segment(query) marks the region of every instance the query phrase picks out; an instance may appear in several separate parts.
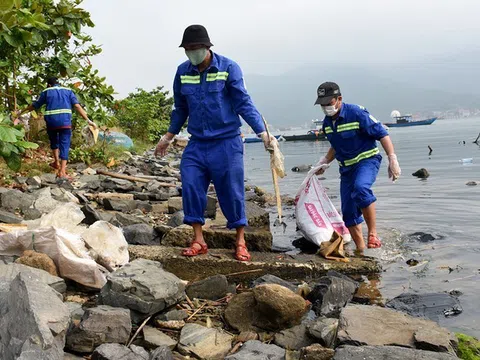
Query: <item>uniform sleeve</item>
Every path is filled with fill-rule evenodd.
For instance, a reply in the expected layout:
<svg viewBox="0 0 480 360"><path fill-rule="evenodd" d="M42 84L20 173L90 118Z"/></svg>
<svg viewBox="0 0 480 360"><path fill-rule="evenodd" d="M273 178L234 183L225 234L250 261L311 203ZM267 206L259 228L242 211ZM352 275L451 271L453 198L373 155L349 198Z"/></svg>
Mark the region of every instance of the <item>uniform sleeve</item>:
<svg viewBox="0 0 480 360"><path fill-rule="evenodd" d="M242 71L237 63L233 62L229 68L229 72L226 85L232 100L233 107L236 113L241 116L254 131L257 134L264 132L265 128L261 114L259 112L254 105L245 87Z"/></svg>
<svg viewBox="0 0 480 360"><path fill-rule="evenodd" d="M360 126L360 130L365 133L372 137L376 140L380 140L384 137L389 135L387 131L383 125L365 109L359 109L357 113L357 118Z"/></svg>
<svg viewBox="0 0 480 360"><path fill-rule="evenodd" d="M38 99L32 104L36 110L40 109L42 106L46 104L46 93L44 90L40 95Z"/></svg>
<svg viewBox="0 0 480 360"><path fill-rule="evenodd" d="M74 92L72 91L70 91L70 102L72 107L77 104L79 104L79 102Z"/></svg>
<svg viewBox="0 0 480 360"><path fill-rule="evenodd" d="M168 132L175 134L178 134L185 123L189 115L189 110L187 101L184 95L181 94L181 82L178 70L175 76L173 87L174 101L174 108L171 115L171 120Z"/></svg>

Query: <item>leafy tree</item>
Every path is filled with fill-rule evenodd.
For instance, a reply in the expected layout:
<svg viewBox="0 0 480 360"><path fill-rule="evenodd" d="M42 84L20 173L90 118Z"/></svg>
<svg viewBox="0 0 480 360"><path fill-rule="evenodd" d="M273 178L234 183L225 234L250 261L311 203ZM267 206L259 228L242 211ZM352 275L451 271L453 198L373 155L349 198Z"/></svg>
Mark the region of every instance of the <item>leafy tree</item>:
<svg viewBox="0 0 480 360"><path fill-rule="evenodd" d="M170 120L173 102L173 98L168 96L169 91L163 91L163 87L158 87L149 92L142 89L137 89L135 93L130 93L126 98L117 102L114 106L114 114L119 126L121 126L131 138L138 139L145 141L153 141L158 140L163 133L167 132Z"/></svg>

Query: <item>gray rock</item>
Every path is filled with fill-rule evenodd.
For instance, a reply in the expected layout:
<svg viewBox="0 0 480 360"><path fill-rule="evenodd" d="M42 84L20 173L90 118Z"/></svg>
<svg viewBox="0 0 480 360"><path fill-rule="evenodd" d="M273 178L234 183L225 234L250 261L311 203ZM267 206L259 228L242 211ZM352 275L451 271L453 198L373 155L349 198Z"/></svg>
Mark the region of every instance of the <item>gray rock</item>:
<svg viewBox="0 0 480 360"><path fill-rule="evenodd" d="M159 347L150 354L150 360L174 360L174 357L172 352L169 347L165 346L160 346L162 347Z"/></svg>
<svg viewBox="0 0 480 360"><path fill-rule="evenodd" d="M186 289L186 292L189 298L205 299L210 300L217 300L222 298L227 295L228 287L228 283L227 279L225 275L217 275L189 284Z"/></svg>
<svg viewBox="0 0 480 360"><path fill-rule="evenodd" d="M140 210L144 213L151 212L152 210L152 205L147 201L137 201L137 205L136 209Z"/></svg>
<svg viewBox="0 0 480 360"><path fill-rule="evenodd" d="M102 289L100 295L101 301L105 304L117 307L125 307L149 316L161 311L170 306L174 305L185 298L185 286L181 280L173 274L165 271L159 262L142 259L137 259L119 269L107 276L107 283Z"/></svg>
<svg viewBox="0 0 480 360"><path fill-rule="evenodd" d="M394 346L344 346L337 348L333 360L376 360L380 359L397 360L450 360L457 359L457 357L449 354L417 350Z"/></svg>
<svg viewBox="0 0 480 360"><path fill-rule="evenodd" d="M181 332L178 347L179 352L185 355L193 356L199 359L224 359L226 354L230 351L233 338L234 337L214 328L209 328L193 323L189 323L184 326Z"/></svg>
<svg viewBox="0 0 480 360"><path fill-rule="evenodd" d="M120 200L104 199L103 201L103 205L105 209L106 210L110 210L122 212L128 212L136 209L138 203L134 200Z"/></svg>
<svg viewBox="0 0 480 360"><path fill-rule="evenodd" d="M161 346L166 346L173 350L177 344L177 341L176 341L161 331L153 327L147 326L143 327L144 344L145 348L153 350Z"/></svg>
<svg viewBox="0 0 480 360"><path fill-rule="evenodd" d="M92 225L97 221L103 220L100 214L90 205L86 204L81 209L85 217L82 222L83 223L88 225Z"/></svg>
<svg viewBox="0 0 480 360"><path fill-rule="evenodd" d="M24 360L35 359L63 360L66 331L70 320L70 314L60 298L60 294L45 284L28 275L20 273L11 283L8 295L1 298L0 308L2 313L0 317L0 352L3 360L26 359Z"/></svg>
<svg viewBox="0 0 480 360"><path fill-rule="evenodd" d="M34 208L29 208L24 211L23 210L24 220L35 220L41 218L42 214L40 211Z"/></svg>
<svg viewBox="0 0 480 360"><path fill-rule="evenodd" d="M274 343L279 346L289 350L299 350L314 343L315 343L315 339L311 337L308 331L308 324L304 323L282 331L276 334L275 335Z"/></svg>
<svg viewBox="0 0 480 360"><path fill-rule="evenodd" d="M416 232L414 233L409 235L409 237L418 241L426 243L429 242L436 240L436 239L432 234L421 232Z"/></svg>
<svg viewBox="0 0 480 360"><path fill-rule="evenodd" d="M150 355L148 351L143 348L139 346L133 345L131 345L130 348L133 354L137 355L138 359L139 360L150 360Z"/></svg>
<svg viewBox="0 0 480 360"><path fill-rule="evenodd" d="M430 175L428 171L424 168L422 168L413 173L412 176L413 176L424 179L428 178Z"/></svg>
<svg viewBox="0 0 480 360"><path fill-rule="evenodd" d="M148 193L137 192L133 194L135 200L148 201L150 198L150 194Z"/></svg>
<svg viewBox="0 0 480 360"><path fill-rule="evenodd" d="M267 274L258 278L252 282L252 287L263 284L277 284L285 287L295 292L297 290L296 286L276 276L268 274Z"/></svg>
<svg viewBox="0 0 480 360"><path fill-rule="evenodd" d="M445 316L445 312L455 314L459 314L463 311L457 298L447 293L436 293L418 294L406 293L400 295L393 299L387 302L386 307L407 313L412 316L424 317L437 322L440 318Z"/></svg>
<svg viewBox="0 0 480 360"><path fill-rule="evenodd" d="M249 226L257 228L268 228L269 230L270 224L269 213L264 209L252 202L246 202L245 207L246 214Z"/></svg>
<svg viewBox="0 0 480 360"><path fill-rule="evenodd" d="M51 190L51 194L53 198L57 201L62 202L73 202L79 204L80 202L77 196L74 195L70 192L62 188L54 188L52 189Z"/></svg>
<svg viewBox="0 0 480 360"><path fill-rule="evenodd" d="M84 357L79 357L79 356L68 353L64 353L64 355L63 360L84 360Z"/></svg>
<svg viewBox="0 0 480 360"><path fill-rule="evenodd" d="M32 195L23 193L17 190L11 190L1 194L1 203L3 208L8 211L12 211L21 210L22 212L33 206L35 199Z"/></svg>
<svg viewBox="0 0 480 360"><path fill-rule="evenodd" d="M68 331L66 345L68 349L77 352L83 352L87 353L92 352L98 346L105 343L126 343L129 339L130 334L132 327L130 319L130 311L127 309L114 308L109 306L98 306L98 307L86 309L81 321L79 324L72 324Z"/></svg>
<svg viewBox="0 0 480 360"><path fill-rule="evenodd" d="M47 187L37 191L33 194L35 198L34 208L41 212L43 214L49 213L51 211L59 206L60 204L59 202L52 198L51 193L51 189Z"/></svg>
<svg viewBox="0 0 480 360"><path fill-rule="evenodd" d="M111 190L119 192L128 192L133 190L134 188L134 183L133 183L128 180L112 178L108 178L103 181L101 185L104 189L109 190Z"/></svg>
<svg viewBox="0 0 480 360"><path fill-rule="evenodd" d="M349 345L368 345L375 346L394 345L411 348L426 349L444 349L454 354L459 342L454 335L431 320L413 317L404 313L389 309L374 306L360 305L349 305L342 310L339 321L338 334L338 343Z"/></svg>
<svg viewBox="0 0 480 360"><path fill-rule="evenodd" d="M217 199L216 197L211 195L207 195L207 202L206 209L204 215L205 218L215 218L216 214L217 203Z"/></svg>
<svg viewBox="0 0 480 360"><path fill-rule="evenodd" d="M15 261L18 257L16 256L14 256L0 255L0 265L5 265L14 263ZM0 280L2 278L1 274L0 276Z"/></svg>
<svg viewBox="0 0 480 360"><path fill-rule="evenodd" d="M322 345L328 348L334 348L337 332L339 320L338 319L330 318L319 318L312 322L308 327L309 334L314 338Z"/></svg>
<svg viewBox="0 0 480 360"><path fill-rule="evenodd" d="M182 198L180 197L172 197L168 199L168 203L169 213L172 214L177 212L183 210L183 205Z"/></svg>
<svg viewBox="0 0 480 360"><path fill-rule="evenodd" d="M312 167L312 165L308 164L303 164L296 166L291 169L292 172L309 172Z"/></svg>
<svg viewBox="0 0 480 360"><path fill-rule="evenodd" d="M157 232L150 226L144 223L142 224L136 224L124 227L123 230L126 241L130 244L135 245L160 245L160 239Z"/></svg>
<svg viewBox="0 0 480 360"><path fill-rule="evenodd" d="M35 176L27 179L26 183L29 185L36 186L40 187L42 184L41 178L39 176Z"/></svg>
<svg viewBox="0 0 480 360"><path fill-rule="evenodd" d="M300 359L305 360L330 360L333 358L335 351L332 349L323 347L322 345L318 344L314 344L309 346L302 349L300 353Z"/></svg>
<svg viewBox="0 0 480 360"><path fill-rule="evenodd" d="M47 271L42 270L19 264L10 264L6 265L0 264L0 280L10 282L17 277L18 274L22 274L32 278L49 286L55 290L60 293L65 293L67 287L64 279L51 275Z"/></svg>
<svg viewBox="0 0 480 360"><path fill-rule="evenodd" d="M44 183L51 184L55 184L56 182L56 174L52 173L41 174L40 178L43 184Z"/></svg>
<svg viewBox="0 0 480 360"><path fill-rule="evenodd" d="M27 177L20 176L16 176L15 179L16 183L20 185L26 184L28 179Z"/></svg>
<svg viewBox="0 0 480 360"><path fill-rule="evenodd" d="M22 222L24 220L23 219L14 214L8 212L0 209L0 223L14 224L18 224Z"/></svg>
<svg viewBox="0 0 480 360"><path fill-rule="evenodd" d="M232 360L285 360L286 356L286 351L280 347L275 345L271 345L265 344L257 340L252 340L246 342L238 352L232 355L227 356L225 359Z"/></svg>
<svg viewBox="0 0 480 360"><path fill-rule="evenodd" d="M470 181L465 184L468 186L476 186L480 184L480 182L472 181Z"/></svg>
<svg viewBox="0 0 480 360"><path fill-rule="evenodd" d="M160 314L155 317L155 320L160 321L178 321L185 320L189 315L187 311L185 310L178 310L174 309L165 313Z"/></svg>
<svg viewBox="0 0 480 360"><path fill-rule="evenodd" d="M82 304L81 304L74 302L65 302L64 304L66 305L70 313L72 322L76 324L78 324L81 320L85 312L83 309Z"/></svg>
<svg viewBox="0 0 480 360"><path fill-rule="evenodd" d="M120 212L121 213L116 213L114 217L110 222L114 222L114 225L117 226L121 227L125 227L137 224L145 224L145 220L137 216L136 216L129 214L122 213Z"/></svg>
<svg viewBox="0 0 480 360"><path fill-rule="evenodd" d="M184 221L184 213L182 210L174 213L167 223L167 226L172 227L177 227L183 225Z"/></svg>
<svg viewBox="0 0 480 360"><path fill-rule="evenodd" d="M91 360L145 360L145 358L139 355L125 346L120 344L103 344L96 348L91 357Z"/></svg>
<svg viewBox="0 0 480 360"><path fill-rule="evenodd" d="M352 281L343 279L335 276L327 276L321 278L312 290L308 295L307 298L312 304L312 308L318 316L333 316L338 315L339 311L351 301L357 288L356 284Z"/></svg>

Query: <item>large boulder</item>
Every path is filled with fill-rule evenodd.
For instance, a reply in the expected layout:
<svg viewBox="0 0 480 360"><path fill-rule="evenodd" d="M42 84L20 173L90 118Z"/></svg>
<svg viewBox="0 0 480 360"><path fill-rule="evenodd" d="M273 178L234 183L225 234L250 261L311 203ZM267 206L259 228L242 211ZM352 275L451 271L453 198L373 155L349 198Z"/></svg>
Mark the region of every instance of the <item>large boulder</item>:
<svg viewBox="0 0 480 360"><path fill-rule="evenodd" d="M257 286L252 292L244 292L233 297L230 301L225 312L225 319L229 325L239 331L280 330L299 324L307 309L305 300L300 296L285 287L275 284L266 284Z"/></svg>
<svg viewBox="0 0 480 360"><path fill-rule="evenodd" d="M374 306L358 305L349 305L343 309L340 315L338 331L338 343L349 345L365 345L378 346L393 345L424 350L433 350L441 352L449 352L454 354L459 342L454 335L431 320L413 317L404 313L389 309Z"/></svg>
<svg viewBox="0 0 480 360"><path fill-rule="evenodd" d="M224 248L231 249L235 248L236 234L235 230L231 230L224 228L211 227L213 228L203 229L203 236L209 248ZM253 251L267 252L272 250L273 236L269 230L246 227L245 230L245 238L248 248ZM162 245L176 247L189 247L194 236L192 226L182 225L171 229L162 239Z"/></svg>
<svg viewBox="0 0 480 360"><path fill-rule="evenodd" d="M186 289L186 294L191 298L204 299L213 300L217 300L225 297L228 291L228 283L227 279L225 275L216 275L190 284L189 283Z"/></svg>
<svg viewBox="0 0 480 360"><path fill-rule="evenodd" d="M253 202L246 202L245 205L246 205L245 209L248 222L250 227L259 228L263 228L270 229L270 224L269 213L258 205Z"/></svg>
<svg viewBox="0 0 480 360"><path fill-rule="evenodd" d="M160 239L157 232L154 228L144 223L136 224L124 227L123 230L126 241L130 244L135 245L160 245Z"/></svg>
<svg viewBox="0 0 480 360"><path fill-rule="evenodd" d="M404 312L412 316L420 317L424 317L434 321L438 321L440 317L444 317L445 313L459 314L463 311L457 298L447 293L434 293L420 294L406 293L400 295L393 299L387 302L386 306L389 308Z"/></svg>
<svg viewBox="0 0 480 360"><path fill-rule="evenodd" d="M89 353L95 350L96 347L105 343L125 343L128 341L132 328L130 317L130 311L126 309L115 308L103 305L97 307L86 309L80 323L78 324L73 323L68 332L66 345L68 349L76 352Z"/></svg>
<svg viewBox="0 0 480 360"><path fill-rule="evenodd" d="M225 359L232 360L285 360L286 352L285 350L278 346L265 344L257 340L252 340L246 342L238 352L232 355L227 356Z"/></svg>
<svg viewBox="0 0 480 360"><path fill-rule="evenodd" d="M337 316L341 309L351 301L358 286L355 282L334 276L325 276L320 279L309 294L308 293L307 299L313 304L312 308L318 316Z"/></svg>
<svg viewBox="0 0 480 360"><path fill-rule="evenodd" d="M100 298L103 304L110 305L116 307L125 307L140 313L146 316L152 315L168 307L176 304L185 298L185 286L181 280L176 276L164 270L159 262L142 259L137 259L107 276L107 284L101 289Z"/></svg>
<svg viewBox="0 0 480 360"><path fill-rule="evenodd" d="M457 357L449 354L418 350L394 346L343 346L336 349L333 360L376 360L380 359L397 360L449 360L458 359Z"/></svg>
<svg viewBox="0 0 480 360"><path fill-rule="evenodd" d="M70 314L67 308L63 303L60 294L44 283L20 272L11 283L7 296L0 296L0 352L2 359L7 360L21 359L30 360L36 359L63 360L65 340L65 336L70 320Z"/></svg>
<svg viewBox="0 0 480 360"><path fill-rule="evenodd" d="M15 190L10 190L1 194L1 200L2 208L8 211L15 212L17 209L23 212L27 210L28 208L32 207L35 201L35 197L29 194L22 193L21 191Z"/></svg>
<svg viewBox="0 0 480 360"><path fill-rule="evenodd" d="M227 334L220 330L205 327L197 324L189 323L181 330L178 346L178 351L187 356L192 356L199 359L224 359L232 347L233 336Z"/></svg>
<svg viewBox="0 0 480 360"><path fill-rule="evenodd" d="M20 264L7 264L9 265L0 264L0 280L5 281L9 283L20 274L26 275L28 277L32 278L49 286L55 290L60 293L66 293L66 285L65 280L59 277L51 275L45 271L24 265Z"/></svg>

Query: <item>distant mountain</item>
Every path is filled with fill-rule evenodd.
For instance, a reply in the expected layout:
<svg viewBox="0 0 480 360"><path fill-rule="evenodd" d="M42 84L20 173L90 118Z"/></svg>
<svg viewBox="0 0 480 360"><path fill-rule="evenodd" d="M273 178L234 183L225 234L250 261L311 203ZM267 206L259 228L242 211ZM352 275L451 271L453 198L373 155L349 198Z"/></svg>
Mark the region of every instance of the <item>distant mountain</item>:
<svg viewBox="0 0 480 360"><path fill-rule="evenodd" d="M374 116L383 121L388 120L392 110L396 109L404 113L439 111L457 108L480 108L480 87L475 80L480 80L480 64L471 57L462 56L455 64L455 59L432 59L423 63L394 65L387 67L329 65L307 66L276 76L247 75L248 89L256 105L270 123L277 125L300 125L313 119L323 117L320 107L313 107L316 97L316 90L319 84L325 81L336 81L340 86L345 102L360 104L366 107Z"/></svg>

